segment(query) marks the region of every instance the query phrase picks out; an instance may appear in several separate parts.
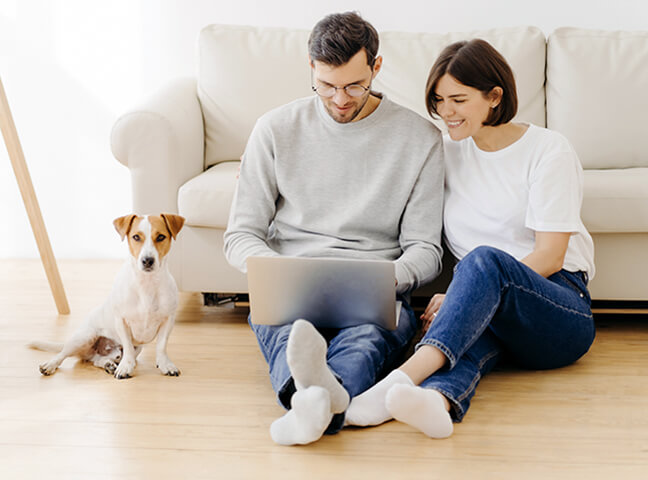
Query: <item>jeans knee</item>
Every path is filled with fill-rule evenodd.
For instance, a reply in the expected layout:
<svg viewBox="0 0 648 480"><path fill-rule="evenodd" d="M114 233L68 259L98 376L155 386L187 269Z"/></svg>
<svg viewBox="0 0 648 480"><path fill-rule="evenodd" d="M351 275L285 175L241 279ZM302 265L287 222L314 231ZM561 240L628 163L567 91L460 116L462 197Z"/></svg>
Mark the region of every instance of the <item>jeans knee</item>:
<svg viewBox="0 0 648 480"><path fill-rule="evenodd" d="M503 251L490 246L478 246L470 252L459 262L458 267L462 265L471 267L471 270L477 269L483 271L492 271L494 267L500 265L502 260L510 255Z"/></svg>
<svg viewBox="0 0 648 480"><path fill-rule="evenodd" d="M343 342L355 345L363 344L372 345L376 339L381 339L384 337L383 330L375 324L367 323L366 324L358 325L350 328L348 332L344 335Z"/></svg>

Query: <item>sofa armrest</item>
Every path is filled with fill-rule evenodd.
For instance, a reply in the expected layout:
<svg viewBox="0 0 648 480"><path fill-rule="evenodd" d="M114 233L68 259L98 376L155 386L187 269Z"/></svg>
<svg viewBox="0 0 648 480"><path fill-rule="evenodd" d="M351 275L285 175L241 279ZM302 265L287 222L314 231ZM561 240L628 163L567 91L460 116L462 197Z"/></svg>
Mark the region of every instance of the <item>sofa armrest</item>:
<svg viewBox="0 0 648 480"><path fill-rule="evenodd" d="M184 78L175 80L154 95L140 107L124 114L114 124L111 134L111 150L116 159L129 168L131 172L133 203L134 213L145 214L161 212L177 213L178 209L177 199L179 187L191 178L201 173L204 168L204 130L202 113L196 90L196 79Z"/></svg>

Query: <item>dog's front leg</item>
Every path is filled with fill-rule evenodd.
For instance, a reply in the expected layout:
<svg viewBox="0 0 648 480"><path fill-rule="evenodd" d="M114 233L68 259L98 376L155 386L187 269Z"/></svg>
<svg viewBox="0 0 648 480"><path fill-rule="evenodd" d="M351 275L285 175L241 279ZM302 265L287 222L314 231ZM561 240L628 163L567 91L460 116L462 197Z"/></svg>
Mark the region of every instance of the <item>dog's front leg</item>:
<svg viewBox="0 0 648 480"><path fill-rule="evenodd" d="M180 376L180 371L169 358L166 351L169 336L174 325L174 316L170 315L162 326L159 332L156 347L156 362L157 366L163 374L170 376Z"/></svg>
<svg viewBox="0 0 648 480"><path fill-rule="evenodd" d="M136 365L136 352L132 342L132 338L130 329L126 324L125 319L121 318L115 318L115 324L116 330L123 348L123 353L122 358L114 373L115 378L119 379L130 378Z"/></svg>

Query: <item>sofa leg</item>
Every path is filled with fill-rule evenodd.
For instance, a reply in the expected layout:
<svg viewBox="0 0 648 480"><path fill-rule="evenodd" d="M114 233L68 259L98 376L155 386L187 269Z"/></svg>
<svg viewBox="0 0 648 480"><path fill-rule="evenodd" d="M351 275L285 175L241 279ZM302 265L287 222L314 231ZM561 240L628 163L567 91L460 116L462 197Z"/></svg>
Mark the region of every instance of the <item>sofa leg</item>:
<svg viewBox="0 0 648 480"><path fill-rule="evenodd" d="M247 306L249 301L247 294L224 294L212 292L202 292L204 306L233 306L231 307Z"/></svg>

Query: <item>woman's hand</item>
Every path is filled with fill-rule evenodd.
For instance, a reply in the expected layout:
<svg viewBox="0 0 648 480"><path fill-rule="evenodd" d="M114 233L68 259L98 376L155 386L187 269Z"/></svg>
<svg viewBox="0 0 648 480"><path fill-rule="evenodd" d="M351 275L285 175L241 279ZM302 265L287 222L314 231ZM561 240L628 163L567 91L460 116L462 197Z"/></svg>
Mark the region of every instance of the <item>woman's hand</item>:
<svg viewBox="0 0 648 480"><path fill-rule="evenodd" d="M420 317L423 322L423 332L426 332L437 314L445 298L446 294L435 294L430 301L424 312Z"/></svg>

